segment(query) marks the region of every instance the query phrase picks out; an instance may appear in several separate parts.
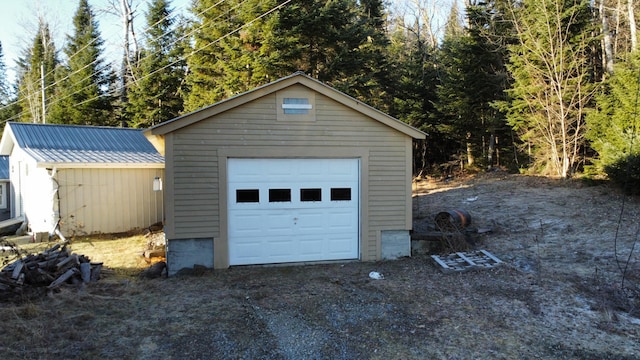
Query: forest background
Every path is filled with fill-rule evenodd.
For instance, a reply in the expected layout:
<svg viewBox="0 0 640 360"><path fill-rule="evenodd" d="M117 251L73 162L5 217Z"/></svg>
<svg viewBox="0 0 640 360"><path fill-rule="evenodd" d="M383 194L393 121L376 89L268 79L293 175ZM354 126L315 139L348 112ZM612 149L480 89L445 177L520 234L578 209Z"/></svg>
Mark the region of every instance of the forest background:
<svg viewBox="0 0 640 360"><path fill-rule="evenodd" d="M300 71L427 133L427 140L415 142L414 167L416 174L445 174L453 170L476 171L498 168L565 178L581 175L640 181L640 151L638 109L640 66L635 15L638 6L634 0L465 0L463 5L451 4L443 21L441 4L431 0L396 1L392 3L378 0L194 0L186 13L175 13L170 0L110 0L112 10L122 18L122 57L116 61L107 61L97 13L87 0L78 0L72 28L61 45L55 42L46 19L36 14L38 29L25 44L15 67L17 76L10 79L0 43L0 123L9 121L146 128Z"/></svg>

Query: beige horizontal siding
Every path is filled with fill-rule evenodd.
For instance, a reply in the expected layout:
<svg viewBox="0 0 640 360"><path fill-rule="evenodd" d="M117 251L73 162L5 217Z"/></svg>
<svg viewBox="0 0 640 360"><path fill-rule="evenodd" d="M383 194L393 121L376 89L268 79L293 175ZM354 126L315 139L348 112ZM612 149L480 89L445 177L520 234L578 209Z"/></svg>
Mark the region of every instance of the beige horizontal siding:
<svg viewBox="0 0 640 360"><path fill-rule="evenodd" d="M218 201L227 194L220 194L218 177L219 170L219 149L255 149L254 157L261 157L269 149L302 149L302 153L289 153L290 157L310 157L304 149L315 148L325 148L337 151L341 148L353 148L364 149L369 172L361 176L368 182L362 187L367 192L365 201L368 227L362 235L363 258L368 260L378 258L377 232L385 229L400 230L406 229L406 219L411 208L406 195L411 182L407 175L408 140L407 135L398 132L326 97L316 93L316 121L276 121L276 95L271 94L237 108L172 132L171 159L167 158L167 167L172 166L174 174L173 197L171 213L175 219L173 237L178 238L221 237L221 217ZM323 153L313 153L314 157L323 157Z"/></svg>
<svg viewBox="0 0 640 360"><path fill-rule="evenodd" d="M56 172L56 180L59 186L60 216L60 223L63 234L68 236L98 233L115 233L144 228L158 222L162 221L162 193L153 191L153 180L156 176L163 177L163 169L101 169L77 168L75 169L61 169Z"/></svg>

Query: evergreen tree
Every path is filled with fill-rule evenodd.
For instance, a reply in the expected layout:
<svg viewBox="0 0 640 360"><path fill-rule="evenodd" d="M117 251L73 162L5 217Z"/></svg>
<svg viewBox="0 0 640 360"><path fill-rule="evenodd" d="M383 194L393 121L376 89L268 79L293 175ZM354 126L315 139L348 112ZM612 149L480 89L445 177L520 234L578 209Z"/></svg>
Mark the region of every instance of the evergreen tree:
<svg viewBox="0 0 640 360"><path fill-rule="evenodd" d="M4 54L1 42L0 44L0 123L3 123L7 121L12 120L16 117L19 112L19 108L14 94L7 78L6 65L4 59Z"/></svg>
<svg viewBox="0 0 640 360"><path fill-rule="evenodd" d="M90 125L116 125L111 113L111 98L108 93L111 77L111 73L101 58L103 42L99 36L97 21L87 0L80 0L78 8L73 18L74 34L67 36L67 45L64 50L67 57L68 65L57 68L56 77L58 85L57 89L56 102L52 104L51 122L60 123Z"/></svg>
<svg viewBox="0 0 640 360"><path fill-rule="evenodd" d="M514 23L519 43L510 46L510 61L508 67L514 80L513 86L508 92L512 100L507 108L509 124L517 131L530 149L534 161L532 170L545 174L551 174L566 178L576 171L582 162L580 158L585 144L585 134L584 114L592 97L593 81L590 77L593 68L591 52L595 42L592 14L588 0L524 0L514 11Z"/></svg>
<svg viewBox="0 0 640 360"><path fill-rule="evenodd" d="M618 62L614 67L614 74L603 87L603 91L596 97L596 108L587 115L587 137L590 141L592 148L598 152L598 158L593 160L595 173L602 173L606 167L614 164L631 155L640 155L640 124L638 98L640 91L640 86L638 82L638 69L640 65L640 53L634 52L628 62Z"/></svg>
<svg viewBox="0 0 640 360"><path fill-rule="evenodd" d="M380 1L335 0L337 1L296 1L282 10L280 14L279 30L289 38L296 41L283 44L290 47L281 51L291 70L300 70L340 90L365 102L384 107L382 101L373 100L382 97L385 93L385 87L391 84L385 83L389 76L386 72L388 67L385 53L388 46L388 40L385 30L384 9ZM291 48L290 44L297 44L296 48Z"/></svg>
<svg viewBox="0 0 640 360"><path fill-rule="evenodd" d="M384 49L386 44L383 9L380 1L337 0L333 1L307 1L295 0L285 4L281 1L235 0L218 4L213 0L197 2L194 11L198 16L194 53L188 61L190 71L186 78L191 92L185 100L185 109L192 110L248 90L296 71L302 71L368 103L384 94L386 82Z"/></svg>
<svg viewBox="0 0 640 360"><path fill-rule="evenodd" d="M4 107L10 103L11 95L10 87L8 82L5 63L4 58L4 54L2 44L0 41L0 106Z"/></svg>
<svg viewBox="0 0 640 360"><path fill-rule="evenodd" d="M127 108L129 114L129 127L148 127L178 116L183 109L183 101L181 95L181 83L184 76L184 64L182 60L183 52L173 22L168 0L154 0L149 6L146 18L148 27L146 39L146 46L141 52L128 93L129 101Z"/></svg>
<svg viewBox="0 0 640 360"><path fill-rule="evenodd" d="M509 134L505 116L492 105L496 101L505 100L504 90L508 87L508 78L504 63L506 56L506 50L499 41L493 41L506 35L496 24L502 17L494 2L477 5L468 5L467 10L468 28L463 29L458 18L457 7L453 6L447 26L443 43L441 47L439 62L442 70L442 82L438 88L438 96L437 107L441 116L441 131L449 136L459 146L451 150L465 159L467 166L472 166L479 158L481 165L490 166L497 165L500 139L506 140Z"/></svg>
<svg viewBox="0 0 640 360"><path fill-rule="evenodd" d="M194 34L194 49L188 60L189 72L186 79L190 90L185 100L185 109L190 111L203 107L245 91L269 81L274 72L269 65L278 58L279 54L269 50L265 40L271 39L268 34L276 18L270 17L259 18L276 5L277 1L265 1L251 0L247 1L231 0L220 3L216 0L203 0L194 4L193 11L198 18L194 25L197 30Z"/></svg>
<svg viewBox="0 0 640 360"><path fill-rule="evenodd" d="M22 110L20 120L26 122L33 122L42 123L47 121L47 115L48 107L55 89L54 71L58 63L55 46L47 23L40 17L39 22L38 31L34 38L31 48L24 50L24 56L18 60L19 74L18 97L19 105ZM43 98L43 83L45 89Z"/></svg>
<svg viewBox="0 0 640 360"><path fill-rule="evenodd" d="M478 89L468 88L478 74L474 72L481 61L475 55L470 53L473 43L470 37L464 34L464 29L460 22L458 8L454 3L449 18L446 24L443 42L438 53L438 64L440 71L441 81L437 89L437 96L436 107L440 121L437 127L439 131L444 137L455 145L446 151L454 158L462 158L466 152L467 165L473 165L475 157L472 151L474 146L472 138L480 132L473 106L481 102L474 92Z"/></svg>
<svg viewBox="0 0 640 360"><path fill-rule="evenodd" d="M354 68L332 81L343 91L385 112L389 111L392 100L391 92L394 87L389 68L390 62L387 56L390 44L386 28L386 15L383 2L379 0L362 0L357 2L358 10L354 20L352 33L360 37L355 39L356 51L351 59L347 55L348 64Z"/></svg>
<svg viewBox="0 0 640 360"><path fill-rule="evenodd" d="M388 53L391 76L394 80L393 98L389 114L429 134L428 141L415 142L414 157L414 169L421 171L446 161L449 153L445 153L447 139L439 132L437 125L440 121L435 115L436 86L439 82L438 70L435 54L437 49L431 46L428 36L417 21L408 27L404 18L398 18L392 28Z"/></svg>

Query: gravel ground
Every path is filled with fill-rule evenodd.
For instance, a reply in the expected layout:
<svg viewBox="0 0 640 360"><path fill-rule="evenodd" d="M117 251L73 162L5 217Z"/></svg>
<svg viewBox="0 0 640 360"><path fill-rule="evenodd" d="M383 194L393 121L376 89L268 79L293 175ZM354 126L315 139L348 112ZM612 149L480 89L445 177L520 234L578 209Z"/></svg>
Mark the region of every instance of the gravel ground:
<svg viewBox="0 0 640 360"><path fill-rule="evenodd" d="M235 267L221 271L208 271L195 275L152 280L109 278L79 290L70 285L41 299L4 306L0 320L5 324L0 331L0 351L5 359L66 359L71 358L172 359L640 359L640 317L639 308L640 260L632 250L638 237L640 199L626 198L604 185L586 187L582 183L499 174L458 182L444 183L425 181L418 183L414 206L416 232L432 230L434 214L451 209L465 209L471 216L475 227L492 228L492 232L476 236L477 247L489 250L506 263L493 269L444 274L427 254L398 260L369 263L352 262L303 266ZM369 278L371 270L385 275L383 280Z"/></svg>

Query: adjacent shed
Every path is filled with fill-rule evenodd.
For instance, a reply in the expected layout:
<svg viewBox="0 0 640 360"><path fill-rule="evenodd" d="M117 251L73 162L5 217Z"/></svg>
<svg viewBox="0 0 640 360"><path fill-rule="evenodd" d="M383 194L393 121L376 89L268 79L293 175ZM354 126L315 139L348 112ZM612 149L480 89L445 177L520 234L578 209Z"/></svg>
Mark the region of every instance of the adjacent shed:
<svg viewBox="0 0 640 360"><path fill-rule="evenodd" d="M8 122L0 142L0 155L9 155L9 174L13 204L11 211L12 217L25 216L32 232L39 233L53 233L56 229L66 236L100 233L117 233L143 228L162 221L163 209L161 193L153 190L154 178L162 179L165 160L139 129L23 123Z"/></svg>
<svg viewBox="0 0 640 360"><path fill-rule="evenodd" d="M359 260L368 261L410 255L412 150L412 140L425 138L425 134L300 72L156 126L144 133L164 152L166 164L165 199L165 232L168 243L167 263L170 275L195 264L218 268L234 265L313 262L337 260Z"/></svg>

